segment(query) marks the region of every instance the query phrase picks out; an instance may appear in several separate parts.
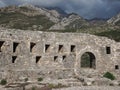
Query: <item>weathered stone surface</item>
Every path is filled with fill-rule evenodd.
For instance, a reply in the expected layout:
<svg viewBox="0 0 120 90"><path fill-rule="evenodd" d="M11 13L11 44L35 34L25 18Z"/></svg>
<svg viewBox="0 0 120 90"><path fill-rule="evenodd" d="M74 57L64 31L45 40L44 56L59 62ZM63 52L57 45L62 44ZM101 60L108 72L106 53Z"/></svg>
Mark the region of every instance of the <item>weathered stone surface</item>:
<svg viewBox="0 0 120 90"><path fill-rule="evenodd" d="M0 86L0 90L23 90L23 87L12 87L14 88L10 87L8 88L7 86L7 88L3 86Z"/></svg>
<svg viewBox="0 0 120 90"><path fill-rule="evenodd" d="M50 10L43 8L39 8L29 4L22 4L24 5L20 5L19 7L23 7L24 8L25 7L31 10L33 12L31 13L30 11L24 12L26 11L22 11L20 12L26 15L31 16L44 15L49 18L49 19L55 23L59 22L60 20L59 21L60 14L55 10Z"/></svg>
<svg viewBox="0 0 120 90"><path fill-rule="evenodd" d="M108 24L113 24L114 25L118 23L119 23L120 19L120 13L118 14L107 21Z"/></svg>
<svg viewBox="0 0 120 90"><path fill-rule="evenodd" d="M120 43L116 42L113 40L104 37L100 37L92 35L80 33L57 33L51 32L31 31L11 30L1 29L0 32L0 79L4 78L11 82L24 81L25 78L27 78L32 81L32 80L36 80L37 82L37 78L41 77L43 78L48 77L56 79L65 79L78 76L79 77L83 77L81 76L88 77L102 77L104 73L108 71L114 74L119 81L120 77L120 68L119 70L120 63L120 59L119 61L120 56L120 52L118 52L118 49L120 49ZM95 67L83 68L81 66L81 57L85 52L89 52L93 54L95 57ZM107 54L107 47L109 47L109 54ZM74 46L74 50L71 50L71 46Z"/></svg>
<svg viewBox="0 0 120 90"><path fill-rule="evenodd" d="M78 15L75 15L73 14L68 17L63 18L61 21L52 26L49 30L64 30L66 28L64 27L75 21L76 20L78 20L82 18Z"/></svg>
<svg viewBox="0 0 120 90"><path fill-rule="evenodd" d="M72 87L59 89L52 89L55 90L120 90L120 87L116 87L106 86L99 86L101 87L97 86L85 86L81 87Z"/></svg>

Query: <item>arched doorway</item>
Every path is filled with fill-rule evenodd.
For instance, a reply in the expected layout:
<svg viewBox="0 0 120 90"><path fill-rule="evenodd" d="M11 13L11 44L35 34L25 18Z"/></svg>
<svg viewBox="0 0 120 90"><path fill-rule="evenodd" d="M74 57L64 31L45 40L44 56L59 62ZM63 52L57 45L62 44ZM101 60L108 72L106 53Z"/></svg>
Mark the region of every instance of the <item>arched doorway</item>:
<svg viewBox="0 0 120 90"><path fill-rule="evenodd" d="M81 61L80 65L81 63L81 68L91 68L95 69L96 67L96 59L94 54L90 52L85 52L81 57Z"/></svg>

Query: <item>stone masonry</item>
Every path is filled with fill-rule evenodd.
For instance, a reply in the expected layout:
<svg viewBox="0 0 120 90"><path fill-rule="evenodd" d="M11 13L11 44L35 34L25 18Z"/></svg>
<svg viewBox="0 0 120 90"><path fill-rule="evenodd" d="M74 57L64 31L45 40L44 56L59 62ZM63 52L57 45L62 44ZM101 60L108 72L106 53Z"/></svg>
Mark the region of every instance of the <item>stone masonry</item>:
<svg viewBox="0 0 120 90"><path fill-rule="evenodd" d="M42 77L59 78L57 79L64 78L66 79L78 76L91 76L91 77L104 75L103 74L108 71L114 74L117 78L118 79L120 79L120 68L119 70L120 64L120 43L114 41L105 37L100 37L88 34L78 33L62 33L50 32L32 31L12 30L1 29L0 32L0 79L4 78L10 81L19 81L25 79L23 78L28 78L32 80L34 80L37 78ZM91 64L91 66L87 68L82 68L81 65L81 56L86 52L94 56L94 61L93 59L91 63L95 63L93 64L95 65Z"/></svg>

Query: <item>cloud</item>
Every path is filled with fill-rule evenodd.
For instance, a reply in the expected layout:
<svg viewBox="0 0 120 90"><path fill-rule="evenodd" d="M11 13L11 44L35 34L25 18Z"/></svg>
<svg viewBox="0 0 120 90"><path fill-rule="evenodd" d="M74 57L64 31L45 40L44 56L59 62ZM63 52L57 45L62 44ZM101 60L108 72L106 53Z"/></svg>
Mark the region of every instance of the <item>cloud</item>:
<svg viewBox="0 0 120 90"><path fill-rule="evenodd" d="M120 0L0 0L0 6L13 5L15 4L16 5L27 3L28 3L36 5L51 7L55 7L57 6L61 8L67 12L69 13L73 12L77 13L86 18L96 18L94 17L101 18L108 18L118 13L119 11L120 13Z"/></svg>
<svg viewBox="0 0 120 90"><path fill-rule="evenodd" d="M0 1L0 6L3 7L7 5L3 2L1 1Z"/></svg>
<svg viewBox="0 0 120 90"><path fill-rule="evenodd" d="M75 1L71 0L70 1L70 2L66 7L65 5L65 10L67 10L67 12L71 12L73 11L78 13L82 16L86 18L95 18L93 17L102 18L108 18L118 13L119 11L120 13L120 0L73 0Z"/></svg>
<svg viewBox="0 0 120 90"><path fill-rule="evenodd" d="M36 5L39 5L48 6L46 5L50 6L54 5L63 1L65 0L0 0L0 1L5 3L9 5L18 4L28 3Z"/></svg>

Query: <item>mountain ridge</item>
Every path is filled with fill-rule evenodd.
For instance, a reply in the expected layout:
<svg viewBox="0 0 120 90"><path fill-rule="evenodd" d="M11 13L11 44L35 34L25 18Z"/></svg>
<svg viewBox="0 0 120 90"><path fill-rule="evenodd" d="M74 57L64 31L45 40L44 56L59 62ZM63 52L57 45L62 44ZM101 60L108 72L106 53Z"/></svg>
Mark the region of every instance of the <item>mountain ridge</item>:
<svg viewBox="0 0 120 90"><path fill-rule="evenodd" d="M119 13L115 16L114 16L107 21L107 23L115 25L120 25L120 13Z"/></svg>
<svg viewBox="0 0 120 90"><path fill-rule="evenodd" d="M77 19L79 19L83 20L84 19L79 16L79 15L71 13L72 14L66 14L63 18L63 15L61 14L56 10L51 9L51 10L44 8L39 8L32 5L26 4L25 5L13 6L11 6L3 8L0 9L0 13L5 12L10 14L11 13L16 13L23 14L25 16L30 17L34 17L42 15L42 16L46 17L47 20L48 18L48 23L50 20L50 22L54 24L54 25L49 28L45 28L47 29L51 29L49 30L54 29L58 30L61 29L62 29L62 30L66 28L66 26L67 26L71 23ZM53 28L53 27L57 27L58 28ZM19 18L20 20L20 17L16 17ZM59 23L59 28L58 26ZM63 28L60 28L61 27Z"/></svg>
<svg viewBox="0 0 120 90"><path fill-rule="evenodd" d="M57 10L59 9L50 8L48 9L44 7L37 7L32 5L26 4L22 5L16 6L10 6L2 8L0 8L0 26L2 27L14 29L31 30L46 31L69 32L77 32L94 34L95 35L106 36L112 39L114 39L118 41L120 41L119 36L120 36L120 16L119 14L113 17L108 20L103 19L95 18L91 20L87 20L82 17L79 15L75 13L66 14L65 16L61 13L58 11ZM117 35L118 37L116 37Z"/></svg>

